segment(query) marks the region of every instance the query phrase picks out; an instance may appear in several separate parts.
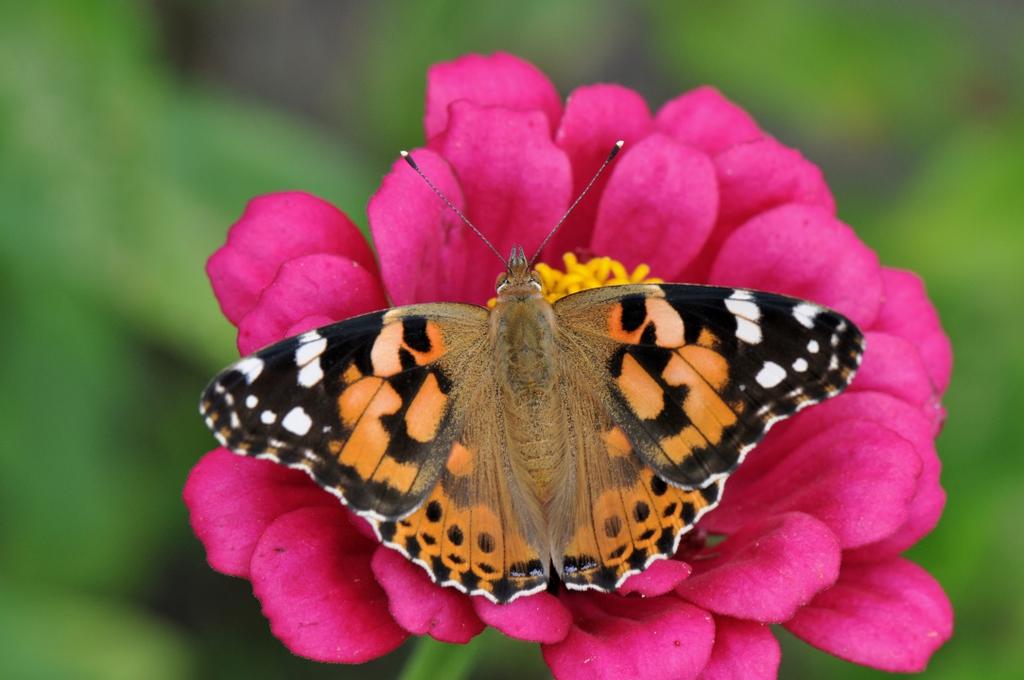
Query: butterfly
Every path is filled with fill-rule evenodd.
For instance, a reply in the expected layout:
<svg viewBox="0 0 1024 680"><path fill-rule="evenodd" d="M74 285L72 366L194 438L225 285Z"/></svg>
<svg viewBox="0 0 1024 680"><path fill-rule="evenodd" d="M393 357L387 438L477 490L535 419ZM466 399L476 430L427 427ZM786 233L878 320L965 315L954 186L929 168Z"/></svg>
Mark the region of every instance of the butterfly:
<svg viewBox="0 0 1024 680"><path fill-rule="evenodd" d="M864 336L847 317L817 304L782 295L737 288L676 284L634 284L583 290L550 303L543 295L541 280L521 248L514 248L498 278L494 308L447 302L397 307L352 318L281 341L236 362L216 376L202 394L200 412L219 443L237 454L270 460L303 471L372 525L380 540L424 568L435 582L502 604L562 582L568 589L614 591L630 576L675 553L683 535L720 501L726 480L774 422L839 393L851 382L864 350Z"/></svg>

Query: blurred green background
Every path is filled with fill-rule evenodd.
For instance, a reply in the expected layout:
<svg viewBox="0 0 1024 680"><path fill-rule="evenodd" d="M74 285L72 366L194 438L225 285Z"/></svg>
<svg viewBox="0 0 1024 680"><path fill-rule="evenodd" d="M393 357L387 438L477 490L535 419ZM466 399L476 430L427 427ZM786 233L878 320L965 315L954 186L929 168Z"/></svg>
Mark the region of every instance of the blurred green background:
<svg viewBox="0 0 1024 680"><path fill-rule="evenodd" d="M468 668L478 677L544 677L538 648L489 634L467 648L411 644L365 667L330 667L294 658L272 637L246 582L210 571L188 525L180 493L187 471L212 442L195 413L196 396L210 374L234 356L233 331L218 311L201 267L251 196L279 189L306 189L334 202L365 227L365 203L400 148L419 144L426 66L471 51L510 50L540 66L566 95L577 84L615 80L639 90L653 107L696 84L713 83L754 115L763 127L822 166L837 198L840 213L888 263L922 273L954 343L956 365L947 401L949 419L939 442L949 503L939 528L909 553L940 579L956 606L956 636L935 655L927 675L938 678L1017 678L1024 668L1024 446L1024 319L1019 298L1024 288L1024 87L1024 5L1011 0L913 1L638 2L525 0L493 6L444 0L408 2L76 2L0 3L0 320L2 471L0 478L0 676L7 678L390 677L415 653L421 677ZM879 673L840 662L782 633L782 677L875 677Z"/></svg>

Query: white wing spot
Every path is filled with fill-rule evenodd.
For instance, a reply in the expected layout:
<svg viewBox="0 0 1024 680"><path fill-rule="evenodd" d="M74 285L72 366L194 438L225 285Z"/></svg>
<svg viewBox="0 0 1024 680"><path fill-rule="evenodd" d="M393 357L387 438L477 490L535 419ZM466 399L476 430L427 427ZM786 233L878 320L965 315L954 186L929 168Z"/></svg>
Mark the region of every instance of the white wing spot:
<svg viewBox="0 0 1024 680"><path fill-rule="evenodd" d="M809 352L813 354L818 352L820 348L819 343L813 339L808 342L807 348Z"/></svg>
<svg viewBox="0 0 1024 680"><path fill-rule="evenodd" d="M731 298L725 300L725 305L727 309L737 317L743 317L752 321L758 321L760 317L760 310L758 306L755 302L748 300L738 300Z"/></svg>
<svg viewBox="0 0 1024 680"><path fill-rule="evenodd" d="M256 357L247 357L236 363L234 369L240 372L244 375L247 384L251 384L261 373L264 367L264 361Z"/></svg>
<svg viewBox="0 0 1024 680"><path fill-rule="evenodd" d="M735 289L731 295L729 299L736 300L752 300L753 296L751 292L747 290L739 289Z"/></svg>
<svg viewBox="0 0 1024 680"><path fill-rule="evenodd" d="M312 424L312 420L302 408L297 406L290 410L281 421L281 425L287 430L297 435L305 435L309 430Z"/></svg>
<svg viewBox="0 0 1024 680"><path fill-rule="evenodd" d="M237 430L241 427L241 423L239 418L236 412L232 411L230 414L230 421L231 427Z"/></svg>
<svg viewBox="0 0 1024 680"><path fill-rule="evenodd" d="M792 313L795 319L802 325L808 328L814 328L814 319L821 310L818 306L807 303L798 303L793 309Z"/></svg>
<svg viewBox="0 0 1024 680"><path fill-rule="evenodd" d="M779 365L770 361L766 361L757 375L755 379L762 387L769 388L777 386L786 376L786 371Z"/></svg>
<svg viewBox="0 0 1024 680"><path fill-rule="evenodd" d="M325 350L327 346L327 339L322 337L315 331L312 331L300 337L301 343L296 350L295 355L295 361L297 366L303 366L321 355Z"/></svg>
<svg viewBox="0 0 1024 680"><path fill-rule="evenodd" d="M829 370L833 371L839 368L839 360L837 355L832 355L829 364Z"/></svg>
<svg viewBox="0 0 1024 680"><path fill-rule="evenodd" d="M808 366L808 362L802 358L798 358L793 362L792 367L795 371L799 372L803 372L807 370Z"/></svg>
<svg viewBox="0 0 1024 680"><path fill-rule="evenodd" d="M835 334L834 333L831 337L830 342L832 347L836 347L838 345L839 341L839 336Z"/></svg>
<svg viewBox="0 0 1024 680"><path fill-rule="evenodd" d="M762 339L762 332L760 326L756 323L748 319L741 316L736 316L737 323L737 327L735 335L739 339L749 344L754 345L759 344Z"/></svg>
<svg viewBox="0 0 1024 680"><path fill-rule="evenodd" d="M311 387L319 382L323 377L323 373L320 359L316 358L301 368L298 374L298 384L304 387Z"/></svg>
<svg viewBox="0 0 1024 680"><path fill-rule="evenodd" d="M257 406L259 401L256 395L251 394L246 397L245 403L246 407L251 409Z"/></svg>
<svg viewBox="0 0 1024 680"><path fill-rule="evenodd" d="M261 413L260 418L261 422L268 425L272 424L276 422L277 416L273 411L265 410Z"/></svg>

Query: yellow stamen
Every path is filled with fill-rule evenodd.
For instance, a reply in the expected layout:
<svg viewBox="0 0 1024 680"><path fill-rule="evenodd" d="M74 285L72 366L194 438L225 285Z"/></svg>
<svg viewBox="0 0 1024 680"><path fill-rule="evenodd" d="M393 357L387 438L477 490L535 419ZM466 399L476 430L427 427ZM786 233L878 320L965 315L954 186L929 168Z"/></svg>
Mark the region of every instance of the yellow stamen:
<svg viewBox="0 0 1024 680"><path fill-rule="evenodd" d="M582 264L572 252L563 254L564 270L556 269L544 263L537 263L536 268L542 282L544 295L549 302L553 302L567 295L581 290L632 283L663 283L662 279L650 276L650 266L640 263L632 272L628 271L622 263L609 257L595 257ZM487 304L492 308L496 303L496 298L491 298Z"/></svg>

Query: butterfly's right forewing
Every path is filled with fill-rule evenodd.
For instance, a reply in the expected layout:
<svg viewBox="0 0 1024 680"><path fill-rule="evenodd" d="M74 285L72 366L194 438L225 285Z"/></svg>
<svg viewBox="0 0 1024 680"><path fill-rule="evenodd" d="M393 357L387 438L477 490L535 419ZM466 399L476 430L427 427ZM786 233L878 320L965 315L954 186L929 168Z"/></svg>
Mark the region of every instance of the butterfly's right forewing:
<svg viewBox="0 0 1024 680"><path fill-rule="evenodd" d="M775 421L839 393L852 379L863 352L863 336L852 322L832 310L795 298L749 290L692 285L650 284L602 288L570 295L554 305L561 325L585 340L578 344L590 349L590 364L598 367L612 420L623 430L639 455L664 479L683 488L702 488L728 475Z"/></svg>

